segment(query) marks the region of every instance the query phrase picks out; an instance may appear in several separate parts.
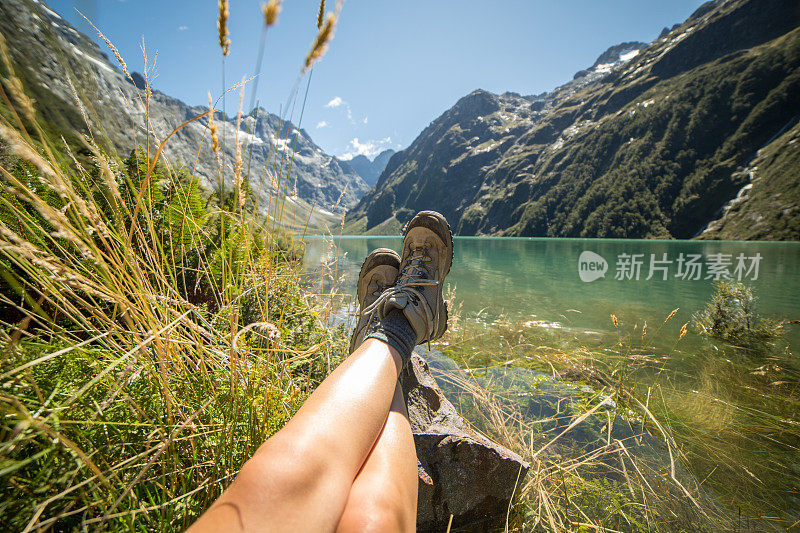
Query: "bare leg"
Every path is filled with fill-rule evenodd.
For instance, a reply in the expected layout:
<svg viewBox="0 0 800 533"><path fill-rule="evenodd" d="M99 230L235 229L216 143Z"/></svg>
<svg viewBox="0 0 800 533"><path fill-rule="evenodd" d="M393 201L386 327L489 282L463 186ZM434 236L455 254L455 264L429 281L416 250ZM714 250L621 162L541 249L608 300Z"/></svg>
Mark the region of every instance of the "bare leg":
<svg viewBox="0 0 800 533"><path fill-rule="evenodd" d="M375 339L368 339L324 380L285 427L266 441L244 466L234 482L200 519L191 528L192 532L209 531L292 531L333 531L342 515L355 478L383 428L393 399L401 363L400 355L387 344Z"/></svg>
<svg viewBox="0 0 800 533"><path fill-rule="evenodd" d="M379 437L352 486L337 532L414 532L416 521L418 479L417 472L417 458L411 429L401 389L397 383L387 421Z"/></svg>

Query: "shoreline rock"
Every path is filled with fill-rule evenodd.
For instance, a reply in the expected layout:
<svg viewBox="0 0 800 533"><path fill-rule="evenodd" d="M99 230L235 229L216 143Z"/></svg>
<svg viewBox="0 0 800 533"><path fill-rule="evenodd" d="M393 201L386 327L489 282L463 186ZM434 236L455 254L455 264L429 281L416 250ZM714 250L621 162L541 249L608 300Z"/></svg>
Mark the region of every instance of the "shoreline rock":
<svg viewBox="0 0 800 533"><path fill-rule="evenodd" d="M408 410L418 458L419 484L417 530L422 531L446 531L452 513L452 531L482 531L504 522L512 499L530 467L519 455L495 443L473 430L445 397L432 375L426 361L415 353L400 378Z"/></svg>

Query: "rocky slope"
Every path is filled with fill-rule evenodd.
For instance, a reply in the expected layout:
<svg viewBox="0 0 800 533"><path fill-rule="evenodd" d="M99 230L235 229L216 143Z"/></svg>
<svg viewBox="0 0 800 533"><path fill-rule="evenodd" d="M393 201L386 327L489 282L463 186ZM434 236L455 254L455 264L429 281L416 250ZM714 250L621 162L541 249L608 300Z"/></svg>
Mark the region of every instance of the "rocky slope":
<svg viewBox="0 0 800 533"><path fill-rule="evenodd" d="M475 91L431 123L407 149L395 154L376 185L348 214L346 229L361 232L394 232L412 211L435 208L445 214L458 234L572 237L692 238L702 231L739 192L749 179L744 167L779 134L792 128L800 115L800 3L792 0L730 0L705 3L687 21L670 29L648 46L627 42L604 53L593 66L552 92L534 96ZM756 216L767 222L757 233L730 226L728 233L707 233L707 237L800 239L796 224L777 227L770 221L796 216L797 196L784 194L780 202L758 202ZM783 179L770 185L782 190L797 183L800 168L796 159L783 158Z"/></svg>
<svg viewBox="0 0 800 533"><path fill-rule="evenodd" d="M380 153L372 160L363 155L358 155L351 159L346 161L355 172L359 174L369 187L374 186L383 170L384 170L395 151L391 149L387 149Z"/></svg>
<svg viewBox="0 0 800 533"><path fill-rule="evenodd" d="M126 156L135 146L144 147L149 142L152 151L172 130L188 119L205 112L207 108L190 106L157 90L147 91L143 76L134 72L128 77L89 39L39 0L4 0L0 5L0 30L5 38L15 70L25 85L25 89L36 101L38 117L49 131L76 140L75 134L91 134L106 147ZM176 133L166 145L165 154L170 162L196 167L196 172L209 187L216 187L220 176L221 161L224 160L224 179L227 186L231 186L238 137L245 154L253 153L249 165L250 185L260 191L260 205L266 206L270 192L280 177L282 190L289 192L288 202L298 207L313 203L324 212L342 212L369 188L362 178L347 165L322 151L303 130L260 108L242 119L237 133L235 117L215 116L220 138L225 140L219 162L211 150L206 118L193 122ZM78 97L92 127L87 128L74 94ZM154 136L148 137L144 127L147 113ZM228 97L236 100L239 92L235 89ZM287 189L287 174L291 163Z"/></svg>
<svg viewBox="0 0 800 533"><path fill-rule="evenodd" d="M765 239L800 240L800 177L797 172L800 167L800 123L796 125L757 152L756 157L739 172L746 183L735 197L724 205L717 220L712 221L697 238L703 239L754 240Z"/></svg>

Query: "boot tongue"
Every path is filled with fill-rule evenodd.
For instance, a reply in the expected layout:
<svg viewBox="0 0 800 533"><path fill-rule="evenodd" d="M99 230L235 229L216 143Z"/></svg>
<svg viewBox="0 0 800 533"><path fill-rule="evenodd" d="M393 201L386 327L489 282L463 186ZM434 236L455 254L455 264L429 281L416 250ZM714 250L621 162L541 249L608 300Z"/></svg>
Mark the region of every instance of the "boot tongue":
<svg viewBox="0 0 800 533"><path fill-rule="evenodd" d="M408 305L408 296L402 293L401 294L395 295L391 297L386 301L385 314L388 314L388 311L394 308L402 310Z"/></svg>

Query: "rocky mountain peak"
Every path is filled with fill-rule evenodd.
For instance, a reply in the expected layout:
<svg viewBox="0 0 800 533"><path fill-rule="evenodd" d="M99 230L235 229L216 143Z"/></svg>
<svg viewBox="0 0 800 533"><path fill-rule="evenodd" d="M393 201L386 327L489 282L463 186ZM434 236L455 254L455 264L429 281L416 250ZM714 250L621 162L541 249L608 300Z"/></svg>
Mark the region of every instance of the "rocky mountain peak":
<svg viewBox="0 0 800 533"><path fill-rule="evenodd" d="M648 43L644 43L635 41L618 44L610 47L599 56L591 68L597 68L602 65L607 64L614 64L628 61L637 55L640 51L648 46Z"/></svg>
<svg viewBox="0 0 800 533"><path fill-rule="evenodd" d="M745 184L736 168L748 165L754 154L797 120L800 96L800 4L795 0L729 0L704 4L690 18L650 44L626 41L603 52L594 64L563 85L545 94L523 97L509 92L497 95L479 89L467 95L433 122L404 150L395 155L377 183L347 214L346 230L371 233L397 232L408 213L427 208L443 212L458 234L570 237L692 238ZM763 220L778 220L791 214L797 195L783 194L779 208L763 199L793 189L797 171L764 173L773 177L771 188L754 183L754 200L737 204L759 206ZM759 235L799 236L797 225L759 229ZM787 169L795 159L784 158Z"/></svg>
<svg viewBox="0 0 800 533"><path fill-rule="evenodd" d="M364 155L360 154L345 162L359 174L370 187L374 186L383 171L386 167L390 159L396 152L390 148L381 152L371 160Z"/></svg>
<svg viewBox="0 0 800 533"><path fill-rule="evenodd" d="M6 39L12 59L26 87L36 101L39 118L67 134L87 132L68 80L72 82L86 112L93 131L102 131L110 144L105 149L125 155L151 138L164 139L176 126L208 110L203 106L193 106L153 89L146 110L141 96L145 86L144 75L134 72L129 78L117 68L91 39L79 32L41 0L3 0L0 4L0 32L14 39ZM225 186L231 187L237 138L252 158L248 166L254 188L261 191L260 205L265 208L278 185L282 182L280 194L290 193L293 202L304 201L331 212L342 212L360 198L369 187L357 173L325 152L311 140L308 133L289 122L259 107L245 117L236 129L236 117L226 117L220 112L215 118L220 138L225 138L224 153L218 158L210 149L207 131L207 120L197 120L184 127L167 142L164 154L170 161L192 166L204 185L211 188L219 186L220 161L224 161ZM270 161L279 161L283 155L292 158L291 176L285 177L289 164L272 169ZM153 136L148 136L143 128L146 113Z"/></svg>
<svg viewBox="0 0 800 533"><path fill-rule="evenodd" d="M595 77L607 74L636 57L640 52L646 48L649 44L636 41L631 41L618 44L610 47L600 55L591 67L587 69L579 71L574 75L574 79L579 79L593 74Z"/></svg>

